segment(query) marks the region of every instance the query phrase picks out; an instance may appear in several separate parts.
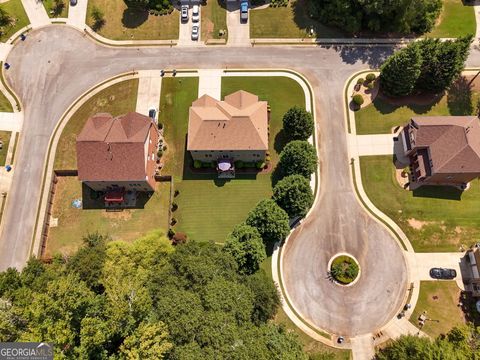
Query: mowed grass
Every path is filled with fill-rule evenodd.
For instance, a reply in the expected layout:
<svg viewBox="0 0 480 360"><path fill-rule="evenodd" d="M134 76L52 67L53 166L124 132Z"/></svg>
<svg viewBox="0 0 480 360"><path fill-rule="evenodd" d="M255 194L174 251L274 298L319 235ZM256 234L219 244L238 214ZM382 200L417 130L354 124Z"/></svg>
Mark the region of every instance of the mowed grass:
<svg viewBox="0 0 480 360"><path fill-rule="evenodd" d="M71 254L77 250L82 244L82 239L86 234L98 231L103 234L107 234L114 240L132 241L146 234L152 230L159 229L166 231L168 224L169 182L157 183L156 191L146 203L144 209L127 209L120 212L110 212L100 209L77 209L72 206L72 202L77 199L82 199L82 185L78 178L73 177L59 177L52 207L52 218L58 218L58 227L50 227L45 256L50 257L56 253Z"/></svg>
<svg viewBox="0 0 480 360"><path fill-rule="evenodd" d="M68 17L68 15L70 0L64 0L63 5L64 3L64 6L58 9L55 8L55 0L43 0L42 2L49 17L51 18L60 17L64 18Z"/></svg>
<svg viewBox="0 0 480 360"><path fill-rule="evenodd" d="M406 125L413 116L428 116L471 115L475 113L476 105L479 98L479 93L470 89L467 84L467 80L463 80L461 85L452 88L449 93L432 100L430 103L421 105L412 103L404 105L393 104L381 96L377 96L373 103L355 113L355 119L356 133L359 135L370 134L391 133L393 127Z"/></svg>
<svg viewBox="0 0 480 360"><path fill-rule="evenodd" d="M475 36L476 30L476 23L474 9L473 5L464 4L462 0L443 0L443 6L442 11L436 25L432 31L425 36L428 37L451 38L464 36L470 34Z"/></svg>
<svg viewBox="0 0 480 360"><path fill-rule="evenodd" d="M287 7L269 7L262 9L253 9L249 12L250 30L250 38L308 38L312 27L314 31L313 37L322 38L331 38L346 37L343 33L338 30L328 27L310 18L308 14L308 5L307 0L292 1Z"/></svg>
<svg viewBox="0 0 480 360"><path fill-rule="evenodd" d="M88 118L97 113L106 112L114 116L121 115L131 111L135 111L138 87L138 79L132 79L115 84L101 91L82 105L69 120L64 129L58 143L54 165L54 169L59 170L77 169L76 154L76 137L79 134Z"/></svg>
<svg viewBox="0 0 480 360"><path fill-rule="evenodd" d="M21 0L11 0L0 4L0 8L6 11L13 20L12 24L5 27L4 32L0 37L0 41L4 42L7 40L18 31L24 27L30 24L30 22L22 4Z"/></svg>
<svg viewBox="0 0 480 360"><path fill-rule="evenodd" d="M220 36L219 33L220 30L227 30L226 17L226 11L225 4L221 4L221 0L211 0L206 2L206 5L203 5L201 9L201 33L202 31L201 40L204 41L211 39L227 39L228 35Z"/></svg>
<svg viewBox="0 0 480 360"><path fill-rule="evenodd" d="M455 281L421 281L419 298L410 320L415 326L419 327L418 317L426 310L426 317L432 320L427 320L422 330L433 338L446 333L454 327L465 323L464 315L461 309L458 305L461 291L458 287Z"/></svg>
<svg viewBox="0 0 480 360"><path fill-rule="evenodd" d="M129 9L123 0L89 0L88 4L86 24L94 29L95 22L92 17L92 12L95 6L102 11L104 15L105 23L101 28L96 30L99 34L107 38L114 40L174 40L178 39L179 33L179 12L175 9L171 14L160 16L149 15L147 11L133 9Z"/></svg>
<svg viewBox="0 0 480 360"><path fill-rule="evenodd" d="M13 108L12 105L3 92L0 92L0 112L13 112Z"/></svg>
<svg viewBox="0 0 480 360"><path fill-rule="evenodd" d="M424 186L412 192L402 189L395 179L395 171L391 156L369 156L360 158L360 163L363 186L367 195L373 204L399 225L408 237L416 252L444 252L457 251L461 245L467 247L475 243L480 236L480 183L478 179L471 182L468 190L462 193L458 190L452 187Z"/></svg>
<svg viewBox="0 0 480 360"><path fill-rule="evenodd" d="M4 166L6 163L6 158L10 141L12 132L7 131L0 131L0 140L3 144L2 149L0 149L0 166Z"/></svg>
<svg viewBox="0 0 480 360"><path fill-rule="evenodd" d="M164 174L174 174L175 186L181 193L174 199L178 204L178 209L173 215L178 221L174 230L187 233L190 239L223 242L235 225L244 221L248 213L260 199L270 197L272 191L270 174L240 175L231 180L218 180L216 174L199 174L191 171L191 156L185 153L188 122L188 110L192 102L198 97L198 78L163 78L159 121L164 124L164 132L168 149L161 161L165 162ZM284 141L281 134L277 137L282 127L282 115L293 105L305 106L304 94L299 84L289 78L279 77L223 77L222 82L222 96L241 89L257 94L261 100L268 100L272 109L270 124L270 152L274 163L279 159L275 149L280 149Z"/></svg>

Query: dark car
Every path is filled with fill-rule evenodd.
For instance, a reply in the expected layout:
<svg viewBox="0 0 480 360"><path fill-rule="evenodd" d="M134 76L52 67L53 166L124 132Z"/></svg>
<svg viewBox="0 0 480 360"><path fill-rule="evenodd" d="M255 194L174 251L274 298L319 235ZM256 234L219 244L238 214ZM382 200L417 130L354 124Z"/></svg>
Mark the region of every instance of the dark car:
<svg viewBox="0 0 480 360"><path fill-rule="evenodd" d="M446 279L450 280L455 278L457 275L456 270L452 269L442 268L432 268L430 271L430 276L435 279Z"/></svg>
<svg viewBox="0 0 480 360"><path fill-rule="evenodd" d="M77 4L77 0L70 0L70 4L71 6L75 6Z"/></svg>
<svg viewBox="0 0 480 360"><path fill-rule="evenodd" d="M240 4L240 21L245 23L246 22L248 21L248 3L249 2L245 1Z"/></svg>

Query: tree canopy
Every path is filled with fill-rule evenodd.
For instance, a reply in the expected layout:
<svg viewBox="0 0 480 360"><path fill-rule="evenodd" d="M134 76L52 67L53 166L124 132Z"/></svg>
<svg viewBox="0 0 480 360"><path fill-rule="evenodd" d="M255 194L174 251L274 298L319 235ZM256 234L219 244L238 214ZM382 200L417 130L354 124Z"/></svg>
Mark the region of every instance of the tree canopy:
<svg viewBox="0 0 480 360"><path fill-rule="evenodd" d="M262 237L263 241L266 243L272 243L284 240L290 231L288 214L271 199L263 199L250 212L247 217L246 224L256 228Z"/></svg>
<svg viewBox="0 0 480 360"><path fill-rule="evenodd" d="M287 137L293 140L306 140L313 134L314 128L314 123L313 119L312 114L308 112L304 109L298 106L294 106L287 111L284 115L283 120L283 129L286 133Z"/></svg>
<svg viewBox="0 0 480 360"><path fill-rule="evenodd" d="M279 296L273 283L262 270L249 275L240 274L236 259L221 247L212 243L191 242L173 247L163 233L155 232L132 243L108 241L106 237L96 234L85 238L85 247L69 258L55 257L49 265L35 259L30 260L21 273L11 268L0 274L0 341L45 341L54 343L58 358L123 359L240 359L258 358L267 359L306 359L295 335L267 321L274 316L279 304ZM244 235L250 232L258 241L258 233L242 227ZM243 233L237 227L236 237Z"/></svg>
<svg viewBox="0 0 480 360"><path fill-rule="evenodd" d="M348 32L354 33L362 31L377 32L424 33L432 29L440 13L442 6L442 0L402 0L398 1L384 0L312 0L312 14L325 24L338 27Z"/></svg>
<svg viewBox="0 0 480 360"><path fill-rule="evenodd" d="M291 175L298 174L303 176L309 178L311 174L315 172L317 168L317 155L314 146L306 141L295 140L288 143L281 152L279 164L280 168L284 175Z"/></svg>
<svg viewBox="0 0 480 360"><path fill-rule="evenodd" d="M286 211L290 218L293 218L299 216L304 216L312 205L314 200L313 193L308 180L304 177L300 175L290 175L280 180L275 186L273 190L273 199L280 207Z"/></svg>

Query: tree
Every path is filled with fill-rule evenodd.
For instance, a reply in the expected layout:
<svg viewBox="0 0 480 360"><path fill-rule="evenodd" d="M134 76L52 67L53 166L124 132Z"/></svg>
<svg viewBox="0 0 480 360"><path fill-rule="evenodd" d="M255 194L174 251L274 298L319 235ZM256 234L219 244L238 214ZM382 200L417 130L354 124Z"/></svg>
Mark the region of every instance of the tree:
<svg viewBox="0 0 480 360"><path fill-rule="evenodd" d="M294 106L286 112L283 118L283 129L288 137L293 140L306 140L313 134L314 128L314 122L311 114L304 109L298 106Z"/></svg>
<svg viewBox="0 0 480 360"><path fill-rule="evenodd" d="M415 43L412 43L404 49L398 51L388 58L380 68L380 83L382 91L387 94L393 96L404 96L412 94L415 88L418 79L421 73L422 62L422 58L419 46Z"/></svg>
<svg viewBox="0 0 480 360"><path fill-rule="evenodd" d="M424 39L418 43L420 48L423 60L422 64L421 73L417 81L417 87L422 90L436 92L440 92L450 87L453 82L456 80L463 70L466 59L468 57L472 36L468 36L452 41L448 40L443 42L438 39Z"/></svg>
<svg viewBox="0 0 480 360"><path fill-rule="evenodd" d="M284 175L291 175L298 174L303 176L309 178L311 174L315 172L317 168L317 155L314 146L306 141L295 140L288 143L281 152L279 164L280 168Z"/></svg>
<svg viewBox="0 0 480 360"><path fill-rule="evenodd" d="M224 251L232 255L236 262L241 273L246 274L253 274L258 270L261 263L265 260L266 256L265 247L260 234L256 228L245 224L241 224L236 226L227 238L224 247Z"/></svg>
<svg viewBox="0 0 480 360"><path fill-rule="evenodd" d="M99 30L105 25L105 21L104 14L101 10L101 9L96 6L93 6L91 14L94 23L92 27L94 31L98 31Z"/></svg>
<svg viewBox="0 0 480 360"><path fill-rule="evenodd" d="M288 214L271 199L263 199L249 213L246 220L246 224L256 228L259 232L262 238L265 243L272 243L284 240L290 231Z"/></svg>
<svg viewBox="0 0 480 360"><path fill-rule="evenodd" d="M1 8L0 9L0 26L2 27L10 25L13 21L12 17L9 14L5 9Z"/></svg>
<svg viewBox="0 0 480 360"><path fill-rule="evenodd" d="M168 330L164 323L160 322L155 323L141 323L135 331L131 335L126 338L120 348L120 352L127 360L146 359L163 359L166 354L173 348L173 344L169 340L169 335Z"/></svg>
<svg viewBox="0 0 480 360"><path fill-rule="evenodd" d="M280 207L286 211L290 218L293 218L299 216L304 216L312 205L314 200L313 193L308 180L304 177L300 175L290 175L279 181L275 186L273 190L273 199Z"/></svg>
<svg viewBox="0 0 480 360"><path fill-rule="evenodd" d="M0 274L0 298L4 297L8 298L10 293L21 287L22 285L20 274L17 269L13 268L9 268Z"/></svg>
<svg viewBox="0 0 480 360"><path fill-rule="evenodd" d="M266 272L263 269L250 276L246 277L246 284L252 291L254 295L254 305L252 313L252 320L254 324L259 325L266 322L274 317L280 304L280 299L278 290L272 279L267 276Z"/></svg>

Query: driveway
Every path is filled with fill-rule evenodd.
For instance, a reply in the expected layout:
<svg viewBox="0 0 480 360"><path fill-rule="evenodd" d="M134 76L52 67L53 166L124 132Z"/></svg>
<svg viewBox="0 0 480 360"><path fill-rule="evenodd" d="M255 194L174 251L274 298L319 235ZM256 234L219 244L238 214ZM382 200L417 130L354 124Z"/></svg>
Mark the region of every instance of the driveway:
<svg viewBox="0 0 480 360"><path fill-rule="evenodd" d="M198 46L201 42L201 8L200 11L200 21L194 23L192 20L192 5L189 8L189 15L188 22L182 22L181 17L179 17L180 24L179 27L179 33L178 46ZM199 28L199 40L191 40L192 29L193 25L197 25Z"/></svg>
<svg viewBox="0 0 480 360"><path fill-rule="evenodd" d="M139 74L140 76L139 81L137 98L136 109L135 111L144 115L149 116L149 109L152 107L159 109L161 89L161 83L162 79L158 71L143 71Z"/></svg>
<svg viewBox="0 0 480 360"><path fill-rule="evenodd" d="M76 5L73 6L69 6L67 24L76 27L81 30L85 29L86 18L87 14L87 8L88 0L78 0ZM66 0L69 1L71 0Z"/></svg>
<svg viewBox="0 0 480 360"><path fill-rule="evenodd" d="M228 39L227 46L251 46L250 39L250 29L249 31L250 17L246 23L240 23L240 3L235 1L235 2L227 2L227 17Z"/></svg>

